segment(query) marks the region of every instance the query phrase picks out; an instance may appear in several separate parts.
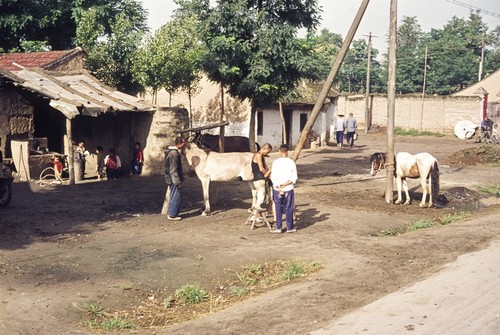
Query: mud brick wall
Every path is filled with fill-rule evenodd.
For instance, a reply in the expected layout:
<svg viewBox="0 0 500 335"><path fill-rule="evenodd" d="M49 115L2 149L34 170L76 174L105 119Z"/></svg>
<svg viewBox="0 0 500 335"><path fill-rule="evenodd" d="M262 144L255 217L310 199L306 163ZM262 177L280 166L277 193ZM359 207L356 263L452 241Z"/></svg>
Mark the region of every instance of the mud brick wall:
<svg viewBox="0 0 500 335"><path fill-rule="evenodd" d="M0 150L4 153L4 157L10 157L10 139L26 139L34 137L34 108L27 103L21 96L14 91L6 89L8 90L0 90L0 137L2 138L2 142L0 146Z"/></svg>
<svg viewBox="0 0 500 335"><path fill-rule="evenodd" d="M466 97L436 96L426 97L423 102L420 95L401 95L396 97L395 112L395 126L405 129L411 129L424 130L449 134L453 134L455 124L459 121L464 120L470 120L478 124L480 123L482 110L481 100L480 96ZM361 95L356 96L343 96L338 99L338 110L346 115L352 111L359 122L360 127L364 129L365 121L365 97ZM371 95L372 124L385 127L387 123L387 96L383 95Z"/></svg>
<svg viewBox="0 0 500 335"><path fill-rule="evenodd" d="M176 131L188 128L188 111L184 108L180 108L176 107L172 108L166 107L158 107L157 111L155 112L144 150L145 161L143 169L143 173L147 175L156 174L164 174L164 150L169 146L174 144L174 140L177 135Z"/></svg>

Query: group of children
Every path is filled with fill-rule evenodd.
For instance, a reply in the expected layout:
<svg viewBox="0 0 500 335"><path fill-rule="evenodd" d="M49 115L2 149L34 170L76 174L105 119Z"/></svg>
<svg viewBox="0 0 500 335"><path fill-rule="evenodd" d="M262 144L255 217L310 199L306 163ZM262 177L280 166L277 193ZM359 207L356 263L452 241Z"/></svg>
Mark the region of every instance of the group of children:
<svg viewBox="0 0 500 335"><path fill-rule="evenodd" d="M104 147L98 145L95 150L97 164L96 165L97 180L110 180L120 178L122 171L122 165L120 157L116 154L116 150L114 148L110 148L107 155L103 157ZM84 179L85 172L86 158L90 153L85 148L85 141L80 141L75 152L76 173L78 181ZM131 171L130 175L140 175L142 172L143 160L144 162L143 153L140 143L136 141L130 165ZM54 169L56 181L62 181L62 175L64 167L64 163L59 155L55 155L52 159L52 164Z"/></svg>
<svg viewBox="0 0 500 335"><path fill-rule="evenodd" d="M96 149L97 163L97 174L99 180L103 180L105 176L108 180L120 178L121 174L122 163L114 148L110 148L108 154L102 160L102 155L103 147L99 145ZM142 172L143 161L144 163L143 152L140 143L136 141L134 148L130 165L131 170L130 175L140 175Z"/></svg>

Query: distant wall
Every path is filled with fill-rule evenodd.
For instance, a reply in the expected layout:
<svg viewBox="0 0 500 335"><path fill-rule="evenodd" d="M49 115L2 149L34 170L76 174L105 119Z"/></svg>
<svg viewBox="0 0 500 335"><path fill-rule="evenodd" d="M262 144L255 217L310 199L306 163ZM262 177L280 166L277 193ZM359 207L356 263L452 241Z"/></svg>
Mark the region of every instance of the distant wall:
<svg viewBox="0 0 500 335"><path fill-rule="evenodd" d="M423 104L420 96L412 95L402 95L396 97L395 112L395 126L405 129L412 129L423 130L446 133L453 133L455 124L459 121L464 120L470 120L478 124L481 122L481 97L474 97L429 96L424 99ZM365 126L365 100L364 96L341 96L338 101L338 111L346 115L352 111L360 126L363 130ZM371 96L372 124L385 127L387 123L387 96L381 95Z"/></svg>

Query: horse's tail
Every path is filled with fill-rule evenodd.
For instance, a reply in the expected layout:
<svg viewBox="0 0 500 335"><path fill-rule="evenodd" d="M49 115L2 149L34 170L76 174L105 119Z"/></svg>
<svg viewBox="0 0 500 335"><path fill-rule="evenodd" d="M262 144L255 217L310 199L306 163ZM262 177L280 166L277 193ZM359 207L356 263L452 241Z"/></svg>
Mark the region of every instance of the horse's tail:
<svg viewBox="0 0 500 335"><path fill-rule="evenodd" d="M433 203L436 204L438 199L440 187L439 176L439 165L437 159L433 164L430 174L431 184L431 195Z"/></svg>

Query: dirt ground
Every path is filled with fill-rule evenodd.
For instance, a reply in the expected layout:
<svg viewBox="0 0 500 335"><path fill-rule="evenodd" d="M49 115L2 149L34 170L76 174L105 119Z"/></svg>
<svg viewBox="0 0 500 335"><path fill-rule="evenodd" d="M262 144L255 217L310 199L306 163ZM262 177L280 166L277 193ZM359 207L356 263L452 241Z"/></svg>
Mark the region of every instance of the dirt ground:
<svg viewBox="0 0 500 335"><path fill-rule="evenodd" d="M350 312L435 273L462 254L483 249L500 236L500 198L477 193L477 186L500 185L500 166L447 165L446 158L460 150L479 147L451 137L397 137L395 151L430 152L441 162L441 192L450 202L443 208L418 208L421 192L418 181L410 181L411 194L416 198L411 205L392 205L384 202L385 173L369 177L369 155L377 151L385 151L385 134L362 135L353 149L332 146L304 150L297 162L299 177L296 190L296 200L299 219L297 233L276 235L261 227L252 231L245 223L251 195L246 183L233 182L220 185L219 203L212 206L213 216L201 217L201 185L196 178L188 178L183 188L185 202L181 213L183 221L171 222L160 214L165 188L163 177L129 177L107 182L90 182L69 186L41 187L34 183L14 183L14 199L9 207L0 209L0 334L90 334L99 333L81 326L82 306L91 301L98 302L111 311L141 308L145 292L169 294L185 284L197 284L210 291L224 289L235 280L233 272L245 265L292 259L321 263L322 269L304 279L285 284L214 313L200 316L190 321L160 327L142 328L118 333L157 334L307 334ZM380 236L379 232L404 227L417 220L434 219L463 211L470 211L470 216L463 220L393 236ZM268 163L277 157L273 152ZM453 196L455 191L464 197Z"/></svg>

